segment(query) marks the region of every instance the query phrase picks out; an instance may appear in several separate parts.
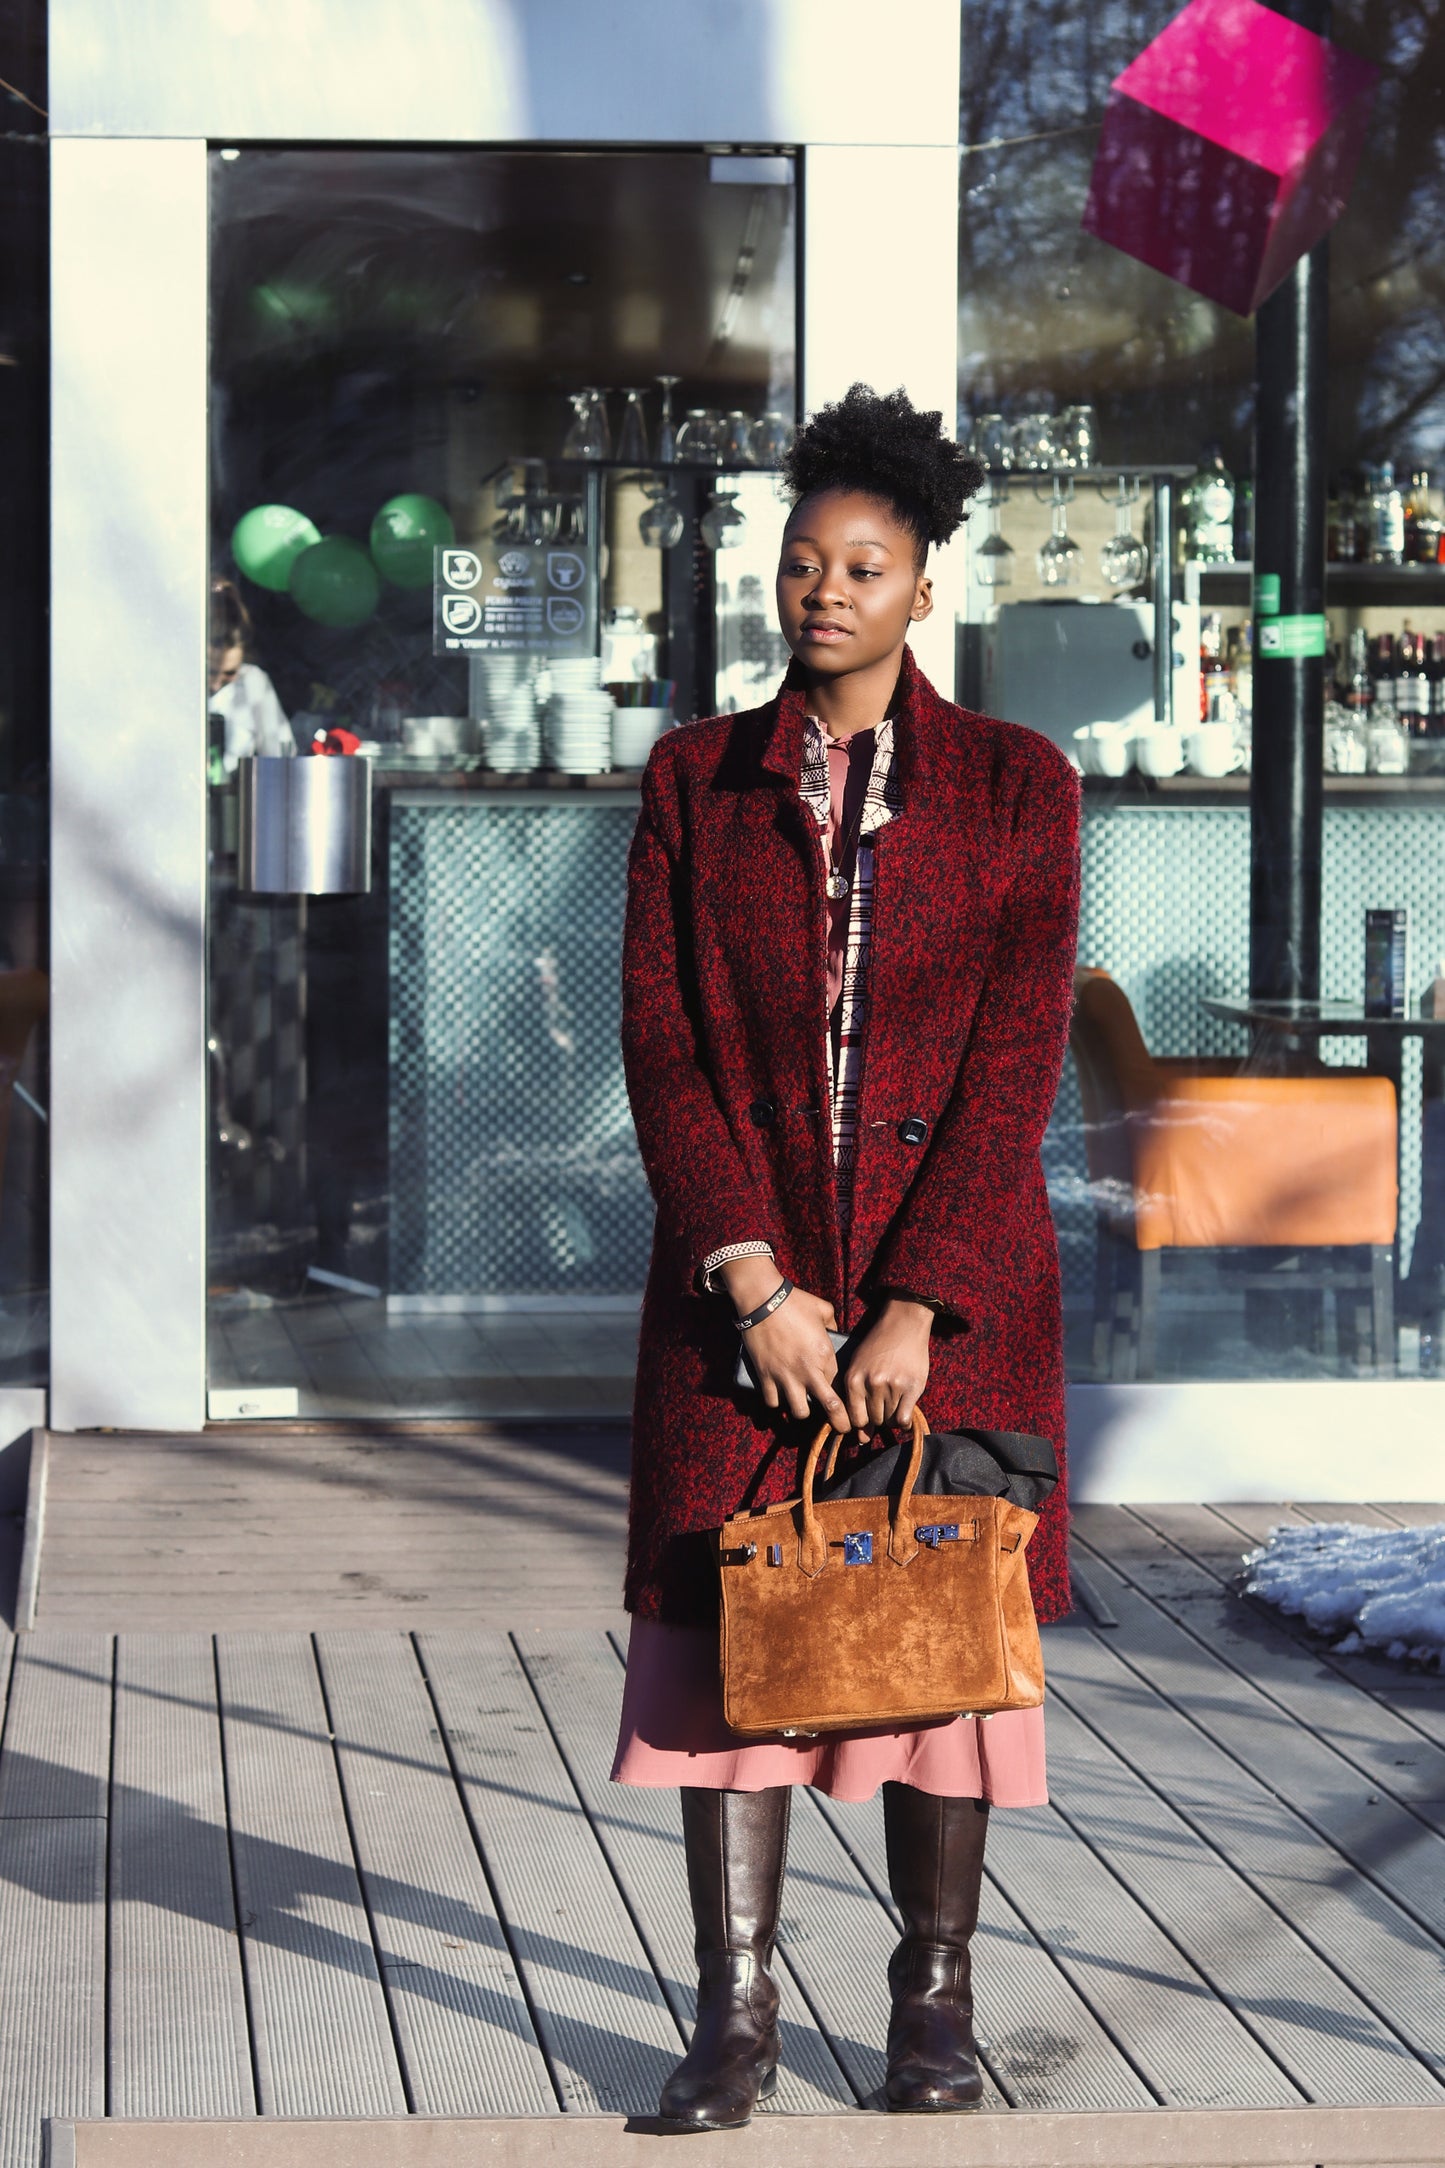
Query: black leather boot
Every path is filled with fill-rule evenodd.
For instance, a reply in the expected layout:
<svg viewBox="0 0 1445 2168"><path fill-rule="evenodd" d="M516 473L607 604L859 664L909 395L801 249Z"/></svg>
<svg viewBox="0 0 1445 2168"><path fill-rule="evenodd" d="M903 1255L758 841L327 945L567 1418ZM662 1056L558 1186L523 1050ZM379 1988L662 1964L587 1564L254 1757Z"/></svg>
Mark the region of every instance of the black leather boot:
<svg viewBox="0 0 1445 2168"><path fill-rule="evenodd" d="M695 1925L699 1981L696 2024L688 2053L663 2087L658 2114L669 2123L692 2130L735 2128L748 2122L757 2101L774 2091L780 2047L777 2019L779 1996L768 1970L778 1926L792 1788L783 1785L754 1793L683 1788L681 1798L688 1881Z"/></svg>
<svg viewBox="0 0 1445 2168"><path fill-rule="evenodd" d="M888 2034L887 2105L896 2112L943 2112L978 2108L983 2092L972 2029L970 1942L977 1924L988 1813L985 1801L938 1797L890 1780L884 1786L884 1810L889 1883L906 1930L887 1968L893 2007Z"/></svg>

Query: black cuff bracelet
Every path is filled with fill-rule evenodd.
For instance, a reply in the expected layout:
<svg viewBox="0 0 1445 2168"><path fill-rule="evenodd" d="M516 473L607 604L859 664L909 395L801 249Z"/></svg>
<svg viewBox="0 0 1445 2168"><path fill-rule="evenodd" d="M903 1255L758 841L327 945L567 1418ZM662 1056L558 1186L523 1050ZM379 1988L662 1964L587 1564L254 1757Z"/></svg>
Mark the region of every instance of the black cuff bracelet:
<svg viewBox="0 0 1445 2168"><path fill-rule="evenodd" d="M793 1291L794 1283L785 1277L765 1302L751 1312L735 1320L739 1333L745 1333L773 1313Z"/></svg>

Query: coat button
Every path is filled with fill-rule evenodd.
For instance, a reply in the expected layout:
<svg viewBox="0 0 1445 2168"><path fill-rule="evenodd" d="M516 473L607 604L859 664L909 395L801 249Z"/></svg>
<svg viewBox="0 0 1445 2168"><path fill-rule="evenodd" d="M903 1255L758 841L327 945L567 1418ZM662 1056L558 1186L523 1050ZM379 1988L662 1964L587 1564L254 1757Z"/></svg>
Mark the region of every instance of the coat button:
<svg viewBox="0 0 1445 2168"><path fill-rule="evenodd" d="M925 1119L913 1114L901 1121L897 1127L898 1139L906 1145L913 1146L921 1145L926 1139L929 1125Z"/></svg>
<svg viewBox="0 0 1445 2168"><path fill-rule="evenodd" d="M775 1101L767 1097L760 1097L751 1103L749 1110L750 1118L756 1127L763 1128L773 1125L776 1115Z"/></svg>

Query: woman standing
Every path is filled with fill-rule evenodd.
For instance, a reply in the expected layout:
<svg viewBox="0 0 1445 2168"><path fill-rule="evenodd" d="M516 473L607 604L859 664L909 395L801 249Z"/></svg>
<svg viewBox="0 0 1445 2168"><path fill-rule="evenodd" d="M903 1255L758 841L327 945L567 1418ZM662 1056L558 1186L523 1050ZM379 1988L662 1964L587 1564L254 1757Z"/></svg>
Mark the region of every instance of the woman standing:
<svg viewBox="0 0 1445 2168"><path fill-rule="evenodd" d="M772 703L670 732L652 753L630 865L624 958L623 1045L633 1115L658 1214L639 1345L626 1603L634 1618L615 1779L679 1787L701 1983L692 2048L662 2092L662 2116L693 2129L736 2126L776 2081L778 1996L768 1971L778 1920L792 1784L863 1799L883 1784L889 1881L906 1930L891 1962L887 2097L893 2109L944 2110L978 2105L969 1964L989 1807L1045 1800L1042 1710L820 1740L745 1743L726 1728L720 1704L715 1530L733 1512L795 1495L812 1405L842 1429L906 1423L925 1389L932 1425L1014 1430L1051 1438L1063 1463L1063 1375L1056 1247L1038 1153L1066 1046L1077 911L1078 792L1073 770L1043 736L945 702L916 669L905 636L932 609L926 550L955 533L982 470L942 434L941 417L858 385L801 431L784 473L794 500L780 555L776 606L794 662ZM1069 1608L1062 1481L1029 1546L1030 1583L1041 1621ZM734 1387L740 1332L759 1391ZM838 1376L829 1327L852 1336Z"/></svg>

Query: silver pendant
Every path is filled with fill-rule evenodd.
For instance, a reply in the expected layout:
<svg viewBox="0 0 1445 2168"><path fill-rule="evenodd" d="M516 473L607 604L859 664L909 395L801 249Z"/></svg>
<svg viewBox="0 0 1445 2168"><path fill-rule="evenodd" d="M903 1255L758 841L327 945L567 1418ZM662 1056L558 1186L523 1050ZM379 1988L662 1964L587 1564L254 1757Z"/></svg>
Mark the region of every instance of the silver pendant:
<svg viewBox="0 0 1445 2168"><path fill-rule="evenodd" d="M840 872L834 871L828 875L825 885L826 893L830 899L840 900L849 893L850 884L848 878Z"/></svg>

